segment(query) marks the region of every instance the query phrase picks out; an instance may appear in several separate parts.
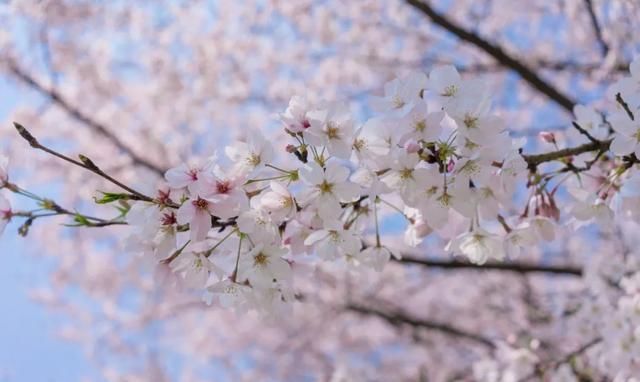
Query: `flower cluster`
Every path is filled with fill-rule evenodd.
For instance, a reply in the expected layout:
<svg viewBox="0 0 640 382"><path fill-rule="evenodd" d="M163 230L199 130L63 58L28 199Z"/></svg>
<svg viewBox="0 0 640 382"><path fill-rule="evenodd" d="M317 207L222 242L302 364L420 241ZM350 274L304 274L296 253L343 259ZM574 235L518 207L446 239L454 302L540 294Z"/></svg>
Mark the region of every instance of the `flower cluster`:
<svg viewBox="0 0 640 382"><path fill-rule="evenodd" d="M463 80L454 67L435 68L429 75L418 73L387 83L383 96L374 99L375 116L359 126L347 104L340 102L314 103L304 97L294 96L280 118L291 141L284 150L293 160L289 167L275 165L276 149L258 132L253 132L246 141L235 143L224 150L226 157L181 165L166 172L166 185L159 189L153 202L135 202L126 218L136 231L130 242L136 250L153 254L182 277L189 286L205 288L224 303L238 307L271 308L293 297L293 271L297 264L320 261L341 263L351 269L382 269L393 253L381 243L379 209L398 211L407 221L406 244L416 245L430 233L464 221L469 228L449 242L447 250L478 264L518 254L521 248L553 237L553 223L537 206L534 213L513 217L514 228L499 213L508 210L518 182L527 176L527 164L518 151L522 143L511 140L501 118L491 113L491 96L485 83L474 80ZM363 241L368 232L375 233L375 241Z"/></svg>
<svg viewBox="0 0 640 382"><path fill-rule="evenodd" d="M559 151L533 156L522 155L524 141L511 139L502 119L491 110L491 92L483 81L462 78L453 66L436 67L429 74L417 73L386 83L383 95L372 100L375 115L360 125L347 104L340 102L317 102L295 95L279 118L290 142L279 149L260 133L252 130L246 139L227 146L223 155L182 164L165 172L165 181L151 198L125 186L129 194L106 194L100 203L134 199L124 212L133 232L127 243L130 250L152 256L172 270L186 286L207 290L206 298L240 309L280 310L297 296L293 283L296 270L327 262L341 265L353 271L373 269L379 272L392 256L392 250L383 244L379 227L387 212L397 213L406 220L405 244L415 246L432 233L449 241L444 250L478 264L518 256L523 249L555 238L561 215L556 198L557 188L567 180L572 201L569 209L574 229L593 220L608 226L616 214L640 219L637 169L640 128L633 115L640 107L639 65L637 60L632 66L632 76L617 82L611 90L618 109L606 116L581 104L575 108L577 137L591 143L560 151L554 132L543 132L540 137ZM79 225L108 225L121 222L75 215ZM0 217L5 224L14 214L4 198L0 199ZM566 166L543 174L538 166L557 160ZM3 187L9 188L5 159L0 161L0 179ZM102 171L84 156L81 166L102 176ZM37 199L45 209L71 213L43 199ZM38 148L39 144L24 128L17 126L20 134ZM513 203L519 194L527 198L523 210ZM586 159L579 159L580 154L592 155Z"/></svg>

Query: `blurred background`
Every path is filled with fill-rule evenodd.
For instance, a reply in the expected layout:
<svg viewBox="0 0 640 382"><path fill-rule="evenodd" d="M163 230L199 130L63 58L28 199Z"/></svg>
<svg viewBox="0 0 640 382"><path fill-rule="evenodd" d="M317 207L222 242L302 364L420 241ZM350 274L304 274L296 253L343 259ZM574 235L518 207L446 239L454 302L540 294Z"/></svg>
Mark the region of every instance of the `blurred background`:
<svg viewBox="0 0 640 382"><path fill-rule="evenodd" d="M15 134L11 121L20 121L44 142L66 153L86 153L107 172L140 187L159 182L165 170L189 158L208 156L228 142L258 128L270 136L279 150L277 114L283 111L292 95L306 94L315 99L347 99L361 122L370 116L368 97L380 94L385 81L416 70L428 72L437 64L454 64L465 77L483 77L494 91L494 109L505 118L513 136L528 137L527 151L538 151L537 132L555 130L562 146L574 138L561 132L569 128L575 103L602 106L607 86L625 73L640 44L640 3L634 0L422 0L326 0L168 1L2 0L0 8L0 152L11 157L11 178L21 186L74 209L112 215L115 211L92 205L95 190L110 190L100 179L33 150ZM58 220L38 221L24 239L15 234L19 223L11 223L0 240L0 381L127 381L328 380L348 371L359 375L373 372L381 380L446 380L436 364L449 362L461 377L479 353L473 347L452 345L437 335L425 338L376 319L340 313L335 306L349 282L339 278L327 280L317 305L297 311L290 323L266 323L252 314L238 319L230 312L204 306L194 294L175 290L154 278L150 263L124 250L124 229L69 229ZM391 265L372 289L387 302L406 296L405 308L429 311L444 318L452 317L470 329L492 321L494 334L512 333L532 319L513 306L510 318L465 302L505 285L516 285L487 305L499 306L528 287L535 293L548 293L545 280L533 277L524 284L507 276L488 275L475 283L476 291L459 294L455 286L465 284L465 274L443 274ZM585 249L577 237L549 248L571 260ZM441 243L426 244L423 250L442 255ZM29 202L12 198L14 205L27 208Z"/></svg>

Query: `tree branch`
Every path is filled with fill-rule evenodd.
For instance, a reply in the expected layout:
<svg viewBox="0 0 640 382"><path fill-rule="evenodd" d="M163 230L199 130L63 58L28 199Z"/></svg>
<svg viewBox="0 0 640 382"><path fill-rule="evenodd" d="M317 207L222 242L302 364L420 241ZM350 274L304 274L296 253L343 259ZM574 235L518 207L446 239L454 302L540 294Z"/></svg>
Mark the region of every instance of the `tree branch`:
<svg viewBox="0 0 640 382"><path fill-rule="evenodd" d="M545 95L555 102L567 111L572 112L575 102L568 96L561 92L539 76L531 69L509 54L500 46L484 39L477 34L465 29L448 18L435 11L433 7L426 1L422 0L406 0L407 3L428 17L433 22L464 41L473 45L480 49L492 57L502 65L509 68L515 72L533 88Z"/></svg>
<svg viewBox="0 0 640 382"><path fill-rule="evenodd" d="M48 89L14 63L9 63L9 69L17 78L35 90L49 98L57 105L67 112L72 118L86 125L110 141L120 150L129 156L134 164L144 167L152 171L161 176L164 176L164 169L137 154L123 142L104 125L94 120L90 117L74 106L59 93L56 90Z"/></svg>
<svg viewBox="0 0 640 382"><path fill-rule="evenodd" d="M386 321L393 326L399 327L406 325L416 328L421 328L436 331L444 334L474 342L494 350L496 346L491 340L478 334L470 333L462 329L452 326L447 323L442 323L429 320L416 318L399 311L386 311L378 308L370 307L353 303L346 306L346 309L360 314L376 316Z"/></svg>
<svg viewBox="0 0 640 382"><path fill-rule="evenodd" d="M492 262L481 265L477 265L472 263L455 260L418 258L409 256L404 256L400 259L394 261L405 264L425 266L430 268L449 269L491 270L512 272L521 274L534 273L546 273L571 276L582 276L583 271L581 268L567 265L558 266L533 264L529 263L518 263L514 262L508 263L502 263Z"/></svg>
<svg viewBox="0 0 640 382"><path fill-rule="evenodd" d="M522 155L531 170L535 170L536 166L542 163L552 161L593 151L607 151L611 143L610 139L605 141L595 141L578 146L563 149L546 153L529 155Z"/></svg>
<svg viewBox="0 0 640 382"><path fill-rule="evenodd" d="M609 51L609 45L605 42L602 34L602 30L599 23L594 9L592 0L584 0L591 22L596 38L601 48L603 57L607 55Z"/></svg>

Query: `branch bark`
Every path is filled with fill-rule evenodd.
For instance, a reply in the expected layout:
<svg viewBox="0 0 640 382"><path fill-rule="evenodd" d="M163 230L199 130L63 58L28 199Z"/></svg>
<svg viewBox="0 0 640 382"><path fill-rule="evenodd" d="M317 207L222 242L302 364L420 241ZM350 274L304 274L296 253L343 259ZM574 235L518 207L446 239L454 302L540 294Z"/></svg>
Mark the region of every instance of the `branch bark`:
<svg viewBox="0 0 640 382"><path fill-rule="evenodd" d="M573 108L576 103L575 101L543 79L539 75L516 58L507 53L502 47L483 38L477 34L464 28L445 16L435 11L428 1L422 0L406 0L407 3L428 17L432 22L441 27L462 40L480 49L492 57L499 63L515 72L533 88L539 92L545 95L567 111L572 112Z"/></svg>
<svg viewBox="0 0 640 382"><path fill-rule="evenodd" d="M490 349L496 348L496 345L489 338L473 333L468 332L464 330L448 324L429 320L412 317L400 311L389 311L378 308L352 303L347 306L346 309L360 314L375 316L380 318L392 325L398 327L405 325L416 328L421 328L436 331L448 335L473 342L484 346Z"/></svg>
<svg viewBox="0 0 640 382"><path fill-rule="evenodd" d="M544 265L528 263L518 263L514 262L508 263L496 263L492 262L481 265L474 264L457 260L435 259L429 259L406 256L394 261L404 264L424 266L430 268L449 269L491 270L512 272L521 274L534 273L545 273L570 276L582 276L583 272L582 268L568 265Z"/></svg>
<svg viewBox="0 0 640 382"><path fill-rule="evenodd" d="M19 80L50 99L57 105L67 112L72 118L86 125L110 141L120 150L128 155L134 164L148 169L161 176L164 176L164 169L139 155L135 152L123 142L104 125L94 120L72 104L63 96L54 89L48 89L25 71L14 63L9 63L9 69Z"/></svg>

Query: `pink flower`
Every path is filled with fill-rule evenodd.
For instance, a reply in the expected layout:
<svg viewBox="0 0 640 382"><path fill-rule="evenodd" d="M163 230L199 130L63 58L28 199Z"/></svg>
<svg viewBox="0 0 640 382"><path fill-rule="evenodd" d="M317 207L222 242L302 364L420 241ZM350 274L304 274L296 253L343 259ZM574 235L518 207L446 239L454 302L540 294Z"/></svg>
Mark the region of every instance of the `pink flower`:
<svg viewBox="0 0 640 382"><path fill-rule="evenodd" d="M222 172L219 168L215 168L213 176L209 175L203 183L201 193L206 200L213 202L211 210L212 214L222 219L228 219L239 215L240 213L248 208L248 198L242 186L246 183L246 178L241 174L237 176L228 176Z"/></svg>
<svg viewBox="0 0 640 382"><path fill-rule="evenodd" d="M548 143L554 143L556 142L555 135L553 132L543 131L539 133L539 137L544 141Z"/></svg>
<svg viewBox="0 0 640 382"><path fill-rule="evenodd" d="M210 160L204 164L198 163L188 163L182 164L169 170L165 174L165 178L171 188L178 189L187 187L190 193L198 193L203 181L205 173L209 172L213 162Z"/></svg>
<svg viewBox="0 0 640 382"><path fill-rule="evenodd" d="M213 212L214 204L198 196L196 198L185 201L179 209L177 216L177 220L180 225L185 224L190 224L191 241L200 241L206 238L208 232L211 227L211 215Z"/></svg>

